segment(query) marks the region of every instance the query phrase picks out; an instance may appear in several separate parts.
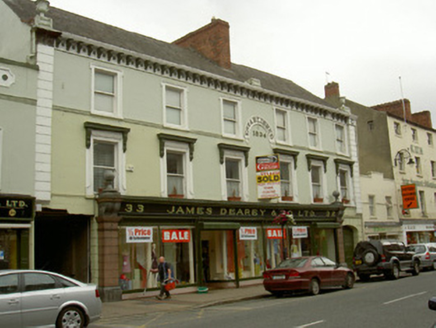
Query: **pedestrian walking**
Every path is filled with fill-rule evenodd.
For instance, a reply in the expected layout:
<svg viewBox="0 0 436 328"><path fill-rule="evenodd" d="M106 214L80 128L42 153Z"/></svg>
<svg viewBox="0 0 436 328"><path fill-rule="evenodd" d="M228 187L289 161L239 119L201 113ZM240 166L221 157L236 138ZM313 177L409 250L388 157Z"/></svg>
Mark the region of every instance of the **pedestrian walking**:
<svg viewBox="0 0 436 328"><path fill-rule="evenodd" d="M158 272L160 284L160 294L156 297L160 300L164 299L164 293L165 295L165 299L170 299L171 297L169 292L165 287L167 281L171 279L171 269L170 264L166 262L164 257L162 255L159 259Z"/></svg>

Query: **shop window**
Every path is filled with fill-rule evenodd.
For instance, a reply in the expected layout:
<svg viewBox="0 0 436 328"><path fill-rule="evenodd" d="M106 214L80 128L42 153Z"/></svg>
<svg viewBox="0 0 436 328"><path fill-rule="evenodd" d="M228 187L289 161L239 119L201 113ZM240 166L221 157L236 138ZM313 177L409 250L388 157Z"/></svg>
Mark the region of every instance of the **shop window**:
<svg viewBox="0 0 436 328"><path fill-rule="evenodd" d="M388 196L385 197L386 204L386 208L387 218L392 218L393 216L393 212L392 197Z"/></svg>
<svg viewBox="0 0 436 328"><path fill-rule="evenodd" d="M323 203L324 201L323 178L323 167L320 165L315 165L315 164L311 166L311 180L312 194L313 202L316 203Z"/></svg>
<svg viewBox="0 0 436 328"><path fill-rule="evenodd" d="M294 196L295 198L294 185L294 164L292 158L286 158L282 155L280 158L280 169L281 191L281 199L284 201L295 201Z"/></svg>
<svg viewBox="0 0 436 328"><path fill-rule="evenodd" d="M0 276L0 295L3 294L8 294L17 293L18 291L18 274L6 274L8 275L4 275Z"/></svg>
<svg viewBox="0 0 436 328"><path fill-rule="evenodd" d="M164 97L165 111L164 109L165 117L164 121L166 125L171 126L183 128L187 128L187 117L186 94L186 90L182 88L166 85L164 85Z"/></svg>
<svg viewBox="0 0 436 328"><path fill-rule="evenodd" d="M369 195L368 198L369 213L370 217L374 217L376 216L375 203L375 196L373 195Z"/></svg>
<svg viewBox="0 0 436 328"><path fill-rule="evenodd" d="M308 129L309 147L314 148L320 148L319 141L318 121L317 119L308 117L310 118L307 119Z"/></svg>
<svg viewBox="0 0 436 328"><path fill-rule="evenodd" d="M92 66L93 81L92 100L91 112L95 114L109 116L122 117L121 100L121 73L116 71Z"/></svg>
<svg viewBox="0 0 436 328"><path fill-rule="evenodd" d="M185 161L184 159L185 155L183 153L179 153L167 152L166 157L167 179L167 185L168 197L174 197L183 198L185 193L185 170L184 165Z"/></svg>
<svg viewBox="0 0 436 328"><path fill-rule="evenodd" d="M346 153L346 142L345 129L343 125L339 125L337 124L335 125L336 139L336 151L343 154Z"/></svg>
<svg viewBox="0 0 436 328"><path fill-rule="evenodd" d="M288 130L288 126L287 113L285 110L276 109L275 111L276 121L276 135L277 141L285 143L289 141L288 134L289 134Z"/></svg>
<svg viewBox="0 0 436 328"><path fill-rule="evenodd" d="M240 106L239 102L222 99L221 105L222 105L223 132L223 135L235 137L239 138L241 134L240 121Z"/></svg>

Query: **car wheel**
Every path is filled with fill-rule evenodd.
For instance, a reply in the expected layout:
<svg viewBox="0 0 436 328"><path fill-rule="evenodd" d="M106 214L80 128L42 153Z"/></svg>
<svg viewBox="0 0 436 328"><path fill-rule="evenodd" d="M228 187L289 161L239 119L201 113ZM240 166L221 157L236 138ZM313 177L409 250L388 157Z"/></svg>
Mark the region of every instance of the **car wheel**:
<svg viewBox="0 0 436 328"><path fill-rule="evenodd" d="M362 258L364 263L369 266L372 266L377 263L378 259L378 255L377 251L371 248L372 249L368 249L363 253Z"/></svg>
<svg viewBox="0 0 436 328"><path fill-rule="evenodd" d="M312 295L318 295L320 291L320 287L319 280L315 278L313 278L310 282L309 289L309 293Z"/></svg>
<svg viewBox="0 0 436 328"><path fill-rule="evenodd" d="M389 278L394 280L399 279L400 275L400 271L398 263L393 263L392 266L391 272L389 276Z"/></svg>
<svg viewBox="0 0 436 328"><path fill-rule="evenodd" d="M272 295L279 298L282 297L283 297L284 293L285 292L272 292Z"/></svg>
<svg viewBox="0 0 436 328"><path fill-rule="evenodd" d="M433 261L432 270L436 270L436 260L434 263Z"/></svg>
<svg viewBox="0 0 436 328"><path fill-rule="evenodd" d="M348 273L345 278L344 284L342 288L349 289L353 288L355 280L355 278L353 274L352 273Z"/></svg>
<svg viewBox="0 0 436 328"><path fill-rule="evenodd" d="M419 275L420 271L420 266L418 261L414 261L413 266L412 275L416 276Z"/></svg>
<svg viewBox="0 0 436 328"><path fill-rule="evenodd" d="M370 275L366 274L358 274L358 276L360 280L365 282L368 281L369 281L370 277Z"/></svg>
<svg viewBox="0 0 436 328"><path fill-rule="evenodd" d="M56 323L56 327L59 328L83 328L85 324L85 319L84 315L82 311L76 307L67 307L61 311L59 315Z"/></svg>

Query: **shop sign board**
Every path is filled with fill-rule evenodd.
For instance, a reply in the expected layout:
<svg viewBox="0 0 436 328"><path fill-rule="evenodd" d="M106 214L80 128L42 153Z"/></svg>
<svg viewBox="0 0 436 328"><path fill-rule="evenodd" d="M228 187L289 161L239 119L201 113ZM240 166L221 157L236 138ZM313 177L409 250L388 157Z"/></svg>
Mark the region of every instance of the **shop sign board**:
<svg viewBox="0 0 436 328"><path fill-rule="evenodd" d="M242 240L257 240L257 228L255 227L241 227L239 231L239 239Z"/></svg>
<svg viewBox="0 0 436 328"><path fill-rule="evenodd" d="M281 190L280 179L280 168L279 155L276 154L268 156L260 156L256 157L256 171L257 189L258 199L272 199L280 197Z"/></svg>
<svg viewBox="0 0 436 328"><path fill-rule="evenodd" d="M170 230L162 230L162 242L167 243L177 243L190 242L191 238L190 230L184 229L172 229Z"/></svg>
<svg viewBox="0 0 436 328"><path fill-rule="evenodd" d="M303 226L298 227L292 227L292 234L293 238L308 238L308 231L307 227L301 227Z"/></svg>
<svg viewBox="0 0 436 328"><path fill-rule="evenodd" d="M405 232L406 231L410 232L415 231L435 231L435 225L433 224L409 224L403 226Z"/></svg>
<svg viewBox="0 0 436 328"><path fill-rule="evenodd" d="M401 188L403 207L403 209L407 210L408 209L413 209L418 208L418 204L416 192L416 186L415 184L411 184L409 185L402 185Z"/></svg>
<svg viewBox="0 0 436 328"><path fill-rule="evenodd" d="M282 229L280 228L267 228L266 233L267 231L267 239L283 239L282 234ZM284 234L285 239L286 237L286 230L283 230Z"/></svg>
<svg viewBox="0 0 436 328"><path fill-rule="evenodd" d="M34 198L30 197L23 197L11 195L0 195L0 218L17 219L33 219L34 209Z"/></svg>
<svg viewBox="0 0 436 328"><path fill-rule="evenodd" d="M149 243L153 242L153 228L151 227L126 227L126 242L129 243Z"/></svg>

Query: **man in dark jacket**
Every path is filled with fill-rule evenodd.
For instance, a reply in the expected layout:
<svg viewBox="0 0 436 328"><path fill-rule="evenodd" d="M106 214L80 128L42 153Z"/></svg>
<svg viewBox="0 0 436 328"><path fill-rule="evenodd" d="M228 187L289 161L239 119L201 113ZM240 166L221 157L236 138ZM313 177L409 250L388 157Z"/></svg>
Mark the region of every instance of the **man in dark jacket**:
<svg viewBox="0 0 436 328"><path fill-rule="evenodd" d="M162 300L165 293L165 299L170 299L171 297L169 292L165 288L165 281L171 278L171 271L170 264L166 262L165 263L165 259L162 255L159 259L158 271L160 284L160 294L156 297L161 300Z"/></svg>

